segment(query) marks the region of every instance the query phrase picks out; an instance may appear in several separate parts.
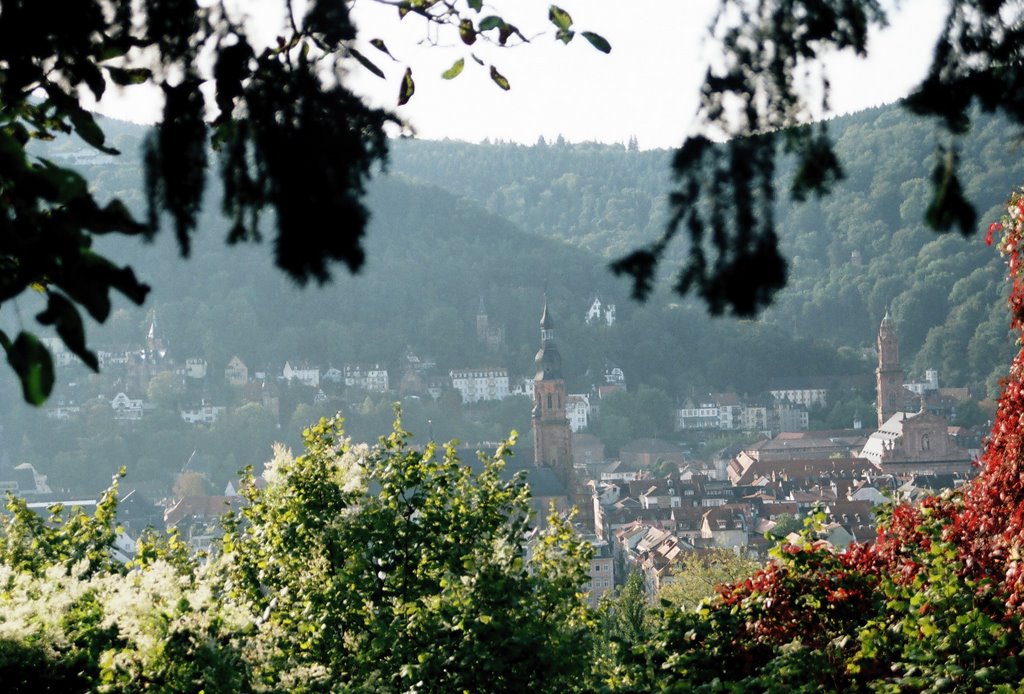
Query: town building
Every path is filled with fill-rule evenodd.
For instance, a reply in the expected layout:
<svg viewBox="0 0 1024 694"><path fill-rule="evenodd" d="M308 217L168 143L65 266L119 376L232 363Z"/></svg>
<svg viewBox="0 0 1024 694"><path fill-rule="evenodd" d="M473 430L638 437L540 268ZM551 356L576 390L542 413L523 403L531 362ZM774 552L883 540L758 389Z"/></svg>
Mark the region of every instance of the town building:
<svg viewBox="0 0 1024 694"><path fill-rule="evenodd" d="M869 437L860 455L878 465L883 472L899 475L944 474L972 475L976 473L971 452L958 446L949 433L948 423L943 417L925 412L912 413L897 412Z"/></svg>
<svg viewBox="0 0 1024 694"><path fill-rule="evenodd" d="M179 411L182 420L190 424L214 424L220 416L225 413L227 408L224 406L215 406L202 400L201 403L184 408Z"/></svg>
<svg viewBox="0 0 1024 694"><path fill-rule="evenodd" d="M585 318L586 325L592 325L603 324L609 326L614 325L616 317L616 309L615 304L607 303L602 303L599 297L595 295L587 312Z"/></svg>
<svg viewBox="0 0 1024 694"><path fill-rule="evenodd" d="M459 392L463 403L473 403L481 401L501 400L509 396L509 381L507 369L501 368L480 368L478 369L454 369L449 372L452 387Z"/></svg>
<svg viewBox="0 0 1024 694"><path fill-rule="evenodd" d="M811 407L816 405L823 407L827 406L828 394L828 389L819 385L804 381L794 379L792 380L778 380L770 386L769 392L776 401L786 401L790 403Z"/></svg>
<svg viewBox="0 0 1024 694"><path fill-rule="evenodd" d="M320 368L305 362L297 363L293 366L290 362L286 362L284 366L282 376L285 381L295 381L314 388L318 388L320 384Z"/></svg>
<svg viewBox="0 0 1024 694"><path fill-rule="evenodd" d="M142 419L143 415L143 399L131 399L124 392L120 392L109 402L114 413L114 419L121 421L137 421Z"/></svg>
<svg viewBox="0 0 1024 694"><path fill-rule="evenodd" d="M478 342L493 351L497 351L503 348L505 343L505 330L504 326L497 325L490 321L489 317L486 311L483 297L481 296L476 318L476 329Z"/></svg>
<svg viewBox="0 0 1024 694"><path fill-rule="evenodd" d="M591 410L590 397L585 394L569 394L567 397L566 412L570 425L571 429L574 433L583 431L588 427Z"/></svg>
<svg viewBox="0 0 1024 694"><path fill-rule="evenodd" d="M202 379L206 377L207 371L207 363L205 359L199 358L187 358L185 364L185 377L193 379Z"/></svg>
<svg viewBox="0 0 1024 694"><path fill-rule="evenodd" d="M243 386L247 384L249 378L248 369L244 362L237 356L232 356L224 372L225 381L230 385L235 386Z"/></svg>
<svg viewBox="0 0 1024 694"><path fill-rule="evenodd" d="M343 368L344 382L347 388L356 388L372 392L384 393L389 391L390 387L388 372L384 365L377 363L371 364L346 364Z"/></svg>

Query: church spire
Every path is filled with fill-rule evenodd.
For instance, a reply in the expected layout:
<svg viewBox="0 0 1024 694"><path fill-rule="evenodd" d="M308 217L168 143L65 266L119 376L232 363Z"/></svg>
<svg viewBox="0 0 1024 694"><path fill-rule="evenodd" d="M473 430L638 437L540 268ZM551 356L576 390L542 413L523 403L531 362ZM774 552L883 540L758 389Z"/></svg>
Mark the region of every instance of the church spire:
<svg viewBox="0 0 1024 694"><path fill-rule="evenodd" d="M879 429L893 414L901 410L904 398L903 375L899 360L899 346L895 327L887 309L880 325L877 339L878 363L876 370L876 405Z"/></svg>
<svg viewBox="0 0 1024 694"><path fill-rule="evenodd" d="M545 296L544 305L540 322L541 338L542 347L545 342L553 341L554 337L554 323L549 310L546 295Z"/></svg>
<svg viewBox="0 0 1024 694"><path fill-rule="evenodd" d="M561 358L554 341L554 323L545 298L544 306L540 322L541 345L535 357L535 362L537 370L535 380L548 380L561 379Z"/></svg>

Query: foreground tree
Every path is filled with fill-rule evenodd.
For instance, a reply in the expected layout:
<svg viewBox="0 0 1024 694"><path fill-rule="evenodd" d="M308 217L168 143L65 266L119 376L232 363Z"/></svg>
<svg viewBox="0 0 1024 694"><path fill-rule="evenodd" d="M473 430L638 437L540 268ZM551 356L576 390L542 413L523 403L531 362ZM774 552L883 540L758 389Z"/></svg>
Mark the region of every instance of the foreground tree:
<svg viewBox="0 0 1024 694"><path fill-rule="evenodd" d="M296 459L279 447L266 472L267 488L257 490L250 477L243 487L248 504L239 516L227 519L227 532L207 562L188 555L177 537L144 539L134 562L126 568L110 559L116 489L107 494L95 519L77 515L67 524L45 525L16 498L0 538L0 677L7 690L208 691L574 691L586 688L592 619L577 590L586 579L590 547L556 516L528 547L529 492L522 478L503 483L499 474L513 442L509 441L484 460L479 474L459 462L452 447L413 451L400 427L376 446L356 445L343 436L339 421L324 420L305 431L307 451Z"/></svg>
<svg viewBox="0 0 1024 694"><path fill-rule="evenodd" d="M842 551L814 539L813 528L806 529L798 542L779 545L772 562L749 578L721 588L718 595L695 611L669 610L649 645L625 653L611 679L626 691L718 691L725 689L768 691L1018 691L1024 680L1022 628L1024 624L1024 573L1021 559L1024 534L1024 347L1011 365L977 479L962 487L916 504L892 507L879 526L878 541L869 546L855 545ZM1024 277L1020 258L1024 245L1024 194L1014 193L1002 222L991 225L988 238L1007 258L1012 286L1009 302L1013 329L1024 334Z"/></svg>
<svg viewBox="0 0 1024 694"><path fill-rule="evenodd" d="M673 567L670 579L665 584L658 593L658 599L682 610L693 610L702 602L715 596L722 585L730 585L751 575L760 567L760 563L749 557L740 555L728 549L715 548L699 553L685 553Z"/></svg>

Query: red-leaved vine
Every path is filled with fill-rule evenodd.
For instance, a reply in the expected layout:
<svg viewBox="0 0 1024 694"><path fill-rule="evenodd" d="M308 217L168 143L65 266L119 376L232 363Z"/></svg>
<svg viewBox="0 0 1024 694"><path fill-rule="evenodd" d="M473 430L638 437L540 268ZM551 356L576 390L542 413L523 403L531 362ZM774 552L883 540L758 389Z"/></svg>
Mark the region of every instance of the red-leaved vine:
<svg viewBox="0 0 1024 694"><path fill-rule="evenodd" d="M671 672L688 686L729 679L752 689L766 687L808 691L858 689L921 690L930 688L987 691L1000 685L1018 687L1024 682L1024 660L1017 662L1024 643L1024 371L1024 348L1020 349L1003 384L996 417L979 463L979 475L962 488L884 510L874 544L855 544L842 550L816 540L810 527L799 542L775 548L773 561L748 579L720 589L718 597L692 616L676 615L665 621L668 645L662 659L651 658L652 674ZM1024 239L1024 190L1012 194L1002 219L989 227L984 240L1005 256L1011 288L1008 301L1012 327L1024 345L1024 270L1021 256Z"/></svg>

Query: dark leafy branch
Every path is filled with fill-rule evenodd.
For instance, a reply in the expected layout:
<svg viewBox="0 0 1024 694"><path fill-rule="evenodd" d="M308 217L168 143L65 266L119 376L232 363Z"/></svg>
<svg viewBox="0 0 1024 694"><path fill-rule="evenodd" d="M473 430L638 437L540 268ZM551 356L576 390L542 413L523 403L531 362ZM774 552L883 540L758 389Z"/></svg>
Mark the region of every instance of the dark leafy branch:
<svg viewBox="0 0 1024 694"><path fill-rule="evenodd" d="M277 265L300 283L329 281L331 264L341 262L354 273L365 261L361 240L369 214L361 202L370 174L387 160L386 125L403 126L395 114L368 106L345 86L346 70L355 62L381 77L385 73L354 45L358 34L350 16L351 4L334 0L312 0L301 15L291 0L283 0L280 33L270 47L255 44L244 21L231 12L229 3L191 0L86 0L69 4L46 0L14 0L0 4L0 267L0 306L34 287L48 302L36 320L53 328L70 349L94 370L99 364L87 347L80 309L102 323L109 315L113 290L141 304L149 289L128 269L92 251L93 234L113 233L152 236L169 216L182 254L188 255L203 200L211 145L217 153L224 186L223 211L232 221L228 243L262 240L261 215L270 208L276 223L274 249ZM123 87L149 83L160 87L164 96L162 119L145 143L146 220L139 223L118 199L101 206L78 173L30 153L30 142L74 133L98 152L114 155L98 122L82 104L83 91L101 101L110 83ZM456 3L433 0L403 0L394 4L402 17L411 13L434 25L455 27L466 46L480 38L502 46L527 40L517 28L496 15L480 16L484 5L478 0ZM9 363L21 379L25 400L40 405L53 388L54 370L50 354L30 331L22 330L15 336L0 335ZM415 90L411 67L405 67L397 104L408 102ZM495 67L490 65L491 80L506 91L511 86ZM607 41L585 31L588 42L607 53ZM383 39L368 41L380 53L394 59Z"/></svg>
<svg viewBox="0 0 1024 694"><path fill-rule="evenodd" d="M670 202L674 213L662 238L612 264L612 270L632 277L634 297L645 299L653 288L658 264L682 228L688 237L688 255L673 286L679 294L694 293L706 302L711 312L753 315L769 304L786 282L786 263L778 249L778 238L772 216L775 199L775 157L788 154L796 159L796 172L790 183L790 195L799 202L811 195L826 195L843 174L824 123L806 125L814 112L829 113L829 81L816 62L829 52L847 50L865 56L869 30L885 26L887 16L876 0L723 0L710 31L722 47L722 57L705 75L694 133L681 147L672 163L677 185ZM1018 123L1024 121L1021 60L1024 26L1020 4L1003 0L953 3L927 78L905 102L915 113L938 118L950 135L937 145L933 198L924 218L929 226L943 232L955 227L964 235L976 232L976 215L958 180L955 136L969 129L973 104L987 111L1001 110ZM803 74L818 74L816 109L812 109L797 80Z"/></svg>

